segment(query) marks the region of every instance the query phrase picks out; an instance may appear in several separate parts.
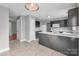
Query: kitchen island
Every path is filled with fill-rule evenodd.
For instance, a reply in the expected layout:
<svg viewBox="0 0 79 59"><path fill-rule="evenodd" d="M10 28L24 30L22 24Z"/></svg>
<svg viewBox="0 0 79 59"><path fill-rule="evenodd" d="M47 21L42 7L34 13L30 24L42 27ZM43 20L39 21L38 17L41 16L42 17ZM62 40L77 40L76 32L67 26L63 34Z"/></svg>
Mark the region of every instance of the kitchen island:
<svg viewBox="0 0 79 59"><path fill-rule="evenodd" d="M55 50L59 51L64 54L69 55L74 55L74 56L78 55L78 40L79 42L78 38L79 40L79 35L77 34L71 34L67 33L69 34L65 33L67 34L63 33L59 33L47 32L39 32L39 43L45 46Z"/></svg>

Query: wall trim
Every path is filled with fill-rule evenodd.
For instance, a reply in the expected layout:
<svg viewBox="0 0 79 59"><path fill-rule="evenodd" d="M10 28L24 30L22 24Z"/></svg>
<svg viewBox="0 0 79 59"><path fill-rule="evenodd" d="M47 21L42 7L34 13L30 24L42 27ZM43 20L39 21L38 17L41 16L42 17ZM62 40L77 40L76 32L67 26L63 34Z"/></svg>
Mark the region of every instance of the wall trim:
<svg viewBox="0 0 79 59"><path fill-rule="evenodd" d="M32 40L37 40L35 39L28 39L30 40L26 39L22 39L24 40L20 40L20 42L24 42L25 41L30 43Z"/></svg>
<svg viewBox="0 0 79 59"><path fill-rule="evenodd" d="M6 51L10 50L9 46L8 48L6 48L2 50L0 50L0 53L6 52Z"/></svg>
<svg viewBox="0 0 79 59"><path fill-rule="evenodd" d="M26 41L26 39L25 39L21 40L19 41L22 42Z"/></svg>
<svg viewBox="0 0 79 59"><path fill-rule="evenodd" d="M30 39L25 41L28 42L30 43L32 40Z"/></svg>

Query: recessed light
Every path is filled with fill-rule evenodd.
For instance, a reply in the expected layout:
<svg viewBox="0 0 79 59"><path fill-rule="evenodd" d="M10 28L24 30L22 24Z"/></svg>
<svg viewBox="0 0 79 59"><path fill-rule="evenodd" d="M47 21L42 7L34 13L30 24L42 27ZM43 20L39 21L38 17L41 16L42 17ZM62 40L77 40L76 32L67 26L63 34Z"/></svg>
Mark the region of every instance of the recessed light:
<svg viewBox="0 0 79 59"><path fill-rule="evenodd" d="M50 18L50 16L47 17Z"/></svg>

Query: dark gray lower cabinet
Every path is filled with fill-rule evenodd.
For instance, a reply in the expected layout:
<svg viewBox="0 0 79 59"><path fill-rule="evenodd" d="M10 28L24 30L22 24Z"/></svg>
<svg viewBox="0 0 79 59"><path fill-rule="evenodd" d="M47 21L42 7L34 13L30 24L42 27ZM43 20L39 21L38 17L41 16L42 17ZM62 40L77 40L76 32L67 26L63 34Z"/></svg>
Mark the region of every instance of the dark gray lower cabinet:
<svg viewBox="0 0 79 59"><path fill-rule="evenodd" d="M77 51L78 53L78 40L77 39L68 37L58 36L53 35L43 34L40 33L39 36L39 43L45 46L58 51L64 54L72 56L75 55L73 56L78 55Z"/></svg>
<svg viewBox="0 0 79 59"><path fill-rule="evenodd" d="M36 31L36 39L40 38L39 37L39 32L42 32L40 31Z"/></svg>
<svg viewBox="0 0 79 59"><path fill-rule="evenodd" d="M42 35L44 34L39 34L39 43L50 48L51 47L50 44L49 40L47 39L49 39L46 34Z"/></svg>

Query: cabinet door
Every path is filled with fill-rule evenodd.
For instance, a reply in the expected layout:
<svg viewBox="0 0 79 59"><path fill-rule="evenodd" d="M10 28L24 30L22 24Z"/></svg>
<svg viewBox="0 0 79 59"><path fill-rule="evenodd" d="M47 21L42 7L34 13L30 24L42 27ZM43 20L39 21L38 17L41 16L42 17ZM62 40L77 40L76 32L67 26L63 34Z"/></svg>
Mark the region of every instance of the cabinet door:
<svg viewBox="0 0 79 59"><path fill-rule="evenodd" d="M40 27L40 21L35 21L35 25L36 27Z"/></svg>
<svg viewBox="0 0 79 59"><path fill-rule="evenodd" d="M73 56L78 55L78 39L76 38L71 38L71 46L70 51L70 55L75 55Z"/></svg>
<svg viewBox="0 0 79 59"><path fill-rule="evenodd" d="M47 32L50 32L51 31L51 27L50 23L47 23Z"/></svg>
<svg viewBox="0 0 79 59"><path fill-rule="evenodd" d="M78 9L78 21L77 22L79 27L79 7Z"/></svg>
<svg viewBox="0 0 79 59"><path fill-rule="evenodd" d="M39 34L39 43L45 46L50 48L50 44L49 39L47 34Z"/></svg>
<svg viewBox="0 0 79 59"><path fill-rule="evenodd" d="M64 27L67 27L68 25L67 26L68 22L67 24L68 20L67 18L65 21L64 19Z"/></svg>
<svg viewBox="0 0 79 59"><path fill-rule="evenodd" d="M75 8L68 11L68 26L77 26L78 24L77 25L78 17L78 8Z"/></svg>
<svg viewBox="0 0 79 59"><path fill-rule="evenodd" d="M67 23L68 19L64 20L61 20L60 23L60 27L67 27Z"/></svg>
<svg viewBox="0 0 79 59"><path fill-rule="evenodd" d="M68 19L66 19L64 20L54 21L50 22L51 28L52 26L52 24L60 24L60 27L67 27L67 23Z"/></svg>
<svg viewBox="0 0 79 59"><path fill-rule="evenodd" d="M60 27L64 27L65 23L64 25L64 20L63 20L61 21L60 22Z"/></svg>
<svg viewBox="0 0 79 59"><path fill-rule="evenodd" d="M67 51L67 49L69 49L71 45L70 38L66 37L58 36L50 36L51 39L48 40L50 40L51 48L55 49L56 50L63 51Z"/></svg>

